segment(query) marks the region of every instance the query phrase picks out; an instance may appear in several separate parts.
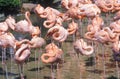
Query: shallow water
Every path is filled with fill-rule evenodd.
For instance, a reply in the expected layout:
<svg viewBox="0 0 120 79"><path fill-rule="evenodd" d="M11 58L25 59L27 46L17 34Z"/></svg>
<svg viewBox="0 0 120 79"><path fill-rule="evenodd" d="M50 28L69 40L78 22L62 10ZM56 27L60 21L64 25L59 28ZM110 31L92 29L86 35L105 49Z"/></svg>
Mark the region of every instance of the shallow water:
<svg viewBox="0 0 120 79"><path fill-rule="evenodd" d="M103 46L102 44L91 41L85 39L87 42L93 45L95 50L93 54L89 56L77 55L73 48L72 44L74 38L71 36L69 36L67 40L64 43L63 42L61 47L64 52L64 54L62 57L62 61L58 63L51 64L47 64L43 63L42 62L40 58L41 54L45 52L44 50L44 46L41 48L32 50L32 55L31 53L30 57L23 66L23 74L25 78L26 79L117 79L119 78L116 78L120 76L119 67L120 69L120 62L118 63L114 61L111 50L108 46ZM2 64L2 58L0 55L0 79L7 79L6 77L8 74L8 79L20 79L19 74L19 72L18 65L15 63L13 55L14 56L13 50L12 52L8 57L7 55L6 64ZM34 25L38 25L40 26L42 30L42 35L40 35L44 38L46 30L42 25L43 20L40 19L35 16L37 15L32 15L31 19L34 24ZM87 22L85 21L83 21L82 26L85 26L83 27L82 28L82 32L79 34L82 35L86 32L86 28ZM17 17L17 20L24 19L24 17ZM27 35L23 35L23 38L27 38ZM18 34L16 33L16 37L19 37ZM7 68L7 72L5 72L6 70ZM8 53L10 53L9 51Z"/></svg>
<svg viewBox="0 0 120 79"><path fill-rule="evenodd" d="M79 58L77 57L75 52L72 47L69 46L73 43L67 42L66 42L62 45L62 49L64 50L64 55L61 62L59 63L50 64L46 64L42 63L42 62L39 58L44 51L45 50L39 49L33 50L31 55L27 62L23 65L23 74L25 75L26 79L102 79L102 78L104 75L104 71L105 71L105 75L107 78L105 79L117 79L117 73L118 71L116 67L115 61L113 61L113 59L111 55L110 49L104 49L105 53L106 52L105 56L106 54L105 64L103 62L101 47L97 50L99 52L93 52L95 53L91 55L89 56L84 56L80 55ZM8 58L6 63L8 72L7 72L9 79L19 79L19 74L18 67L14 60L15 59L12 59ZM5 79L6 74L5 69L5 65L0 64L0 79ZM96 57L97 56L97 58L95 62L95 57ZM111 77L116 77L114 78L109 78ZM120 64L119 62L119 66L120 68ZM104 66L105 66L105 70L104 70ZM1 60L0 62L1 64ZM66 47L68 48L65 48Z"/></svg>

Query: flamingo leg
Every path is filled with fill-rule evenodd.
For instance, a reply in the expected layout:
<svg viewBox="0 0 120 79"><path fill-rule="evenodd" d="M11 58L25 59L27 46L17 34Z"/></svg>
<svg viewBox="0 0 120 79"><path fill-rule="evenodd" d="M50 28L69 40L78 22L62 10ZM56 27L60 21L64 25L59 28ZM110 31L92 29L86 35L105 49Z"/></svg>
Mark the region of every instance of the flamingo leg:
<svg viewBox="0 0 120 79"><path fill-rule="evenodd" d="M57 79L61 79L60 74L59 63L57 63Z"/></svg>
<svg viewBox="0 0 120 79"><path fill-rule="evenodd" d="M36 79L40 78L39 77L39 71L40 73L39 69L40 65L39 67L39 61L37 61L37 59L40 55L41 54L37 51L39 51L39 49L37 48L35 48L35 68L37 68L36 73ZM37 53L38 53L38 57L37 58ZM40 49L40 51L41 50L43 49Z"/></svg>
<svg viewBox="0 0 120 79"><path fill-rule="evenodd" d="M78 20L78 26L80 30L79 31L81 37L83 34L83 29L82 24L82 20L80 20L82 19Z"/></svg>
<svg viewBox="0 0 120 79"><path fill-rule="evenodd" d="M19 71L19 75L21 79L24 79L23 70L23 65L20 65L19 63L18 67Z"/></svg>
<svg viewBox="0 0 120 79"><path fill-rule="evenodd" d="M10 53L11 65L10 63L11 66L10 71L13 72L13 62L14 58L13 60L14 56L14 50L11 46L10 49Z"/></svg>
<svg viewBox="0 0 120 79"><path fill-rule="evenodd" d="M97 66L97 62L98 64L97 60L96 55L97 57L98 49L98 42L95 42L94 51L95 49L94 56L94 64L95 62L94 70L95 68L94 74L96 72Z"/></svg>
<svg viewBox="0 0 120 79"><path fill-rule="evenodd" d="M33 49L35 50L34 58L35 56L35 69L37 66L36 67L37 64L37 54L36 56L37 52L37 49ZM37 71L36 70L35 74L36 72L35 79L37 79Z"/></svg>
<svg viewBox="0 0 120 79"><path fill-rule="evenodd" d="M96 61L96 56L98 51L98 44L95 41L92 41L92 45L95 51L94 52L93 54L94 61L93 61L94 62L94 74L97 74L95 72L97 67L96 64L98 62ZM94 45L94 44L96 44ZM95 45L97 45L95 46ZM95 78L94 78L95 79Z"/></svg>
<svg viewBox="0 0 120 79"><path fill-rule="evenodd" d="M117 74L117 78L120 79L120 71L118 63L118 61L116 61L116 69L117 73L115 74Z"/></svg>
<svg viewBox="0 0 120 79"><path fill-rule="evenodd" d="M74 42L76 39L75 40L76 35L74 33L72 36Z"/></svg>
<svg viewBox="0 0 120 79"><path fill-rule="evenodd" d="M107 17L106 20L106 26L109 26L110 22L110 14L111 16L110 12L111 11L107 12L105 16Z"/></svg>
<svg viewBox="0 0 120 79"><path fill-rule="evenodd" d="M10 79L8 77L8 73L6 61L6 48L2 48L2 61L3 69L5 69L5 79Z"/></svg>
<svg viewBox="0 0 120 79"><path fill-rule="evenodd" d="M106 70L105 67L106 69L105 65L106 61L105 63L105 47L106 46L102 45L102 57L103 61L102 59L103 63L103 78L105 79L106 77Z"/></svg>
<svg viewBox="0 0 120 79"><path fill-rule="evenodd" d="M95 50L93 54L92 53L93 59L92 64L93 64L97 62L96 61L95 55L96 57ZM94 65L94 69L92 70L94 70L94 74L95 74L96 64ZM94 49L94 41L92 41L92 46Z"/></svg>
<svg viewBox="0 0 120 79"><path fill-rule="evenodd" d="M55 75L54 77L55 74L54 71L54 64L51 64L51 79L55 79Z"/></svg>
<svg viewBox="0 0 120 79"><path fill-rule="evenodd" d="M41 56L41 52L43 52L42 48L40 48L38 54L38 76L40 76L41 70L40 72L41 64L40 63L41 59L39 57Z"/></svg>
<svg viewBox="0 0 120 79"><path fill-rule="evenodd" d="M78 55L78 66L80 70L79 76L80 74L80 79L82 79L82 69L80 65L81 60L80 57L80 52Z"/></svg>

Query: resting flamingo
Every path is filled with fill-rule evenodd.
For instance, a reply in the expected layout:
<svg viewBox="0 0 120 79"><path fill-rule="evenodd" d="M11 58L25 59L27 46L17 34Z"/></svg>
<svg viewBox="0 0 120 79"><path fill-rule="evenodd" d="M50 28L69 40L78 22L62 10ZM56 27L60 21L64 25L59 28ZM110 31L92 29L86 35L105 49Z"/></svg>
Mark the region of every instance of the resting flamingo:
<svg viewBox="0 0 120 79"><path fill-rule="evenodd" d="M61 2L61 6L66 9L68 10L69 9L72 7L77 7L78 5L78 0L62 0Z"/></svg>
<svg viewBox="0 0 120 79"><path fill-rule="evenodd" d="M83 39L80 39L76 40L73 44L74 48L76 52L81 54L84 55L91 55L92 54L94 50L92 46L88 45L87 44Z"/></svg>
<svg viewBox="0 0 120 79"><path fill-rule="evenodd" d="M30 55L31 53L29 47L29 45L27 44L23 44L20 46L21 47L17 49L15 53L14 60L15 58L16 63L22 65L25 61Z"/></svg>
<svg viewBox="0 0 120 79"><path fill-rule="evenodd" d="M81 6L80 5L78 13L79 15L84 17L85 16L90 18L94 18L96 16L100 16L98 15L102 12L101 11L96 4L85 4Z"/></svg>
<svg viewBox="0 0 120 79"><path fill-rule="evenodd" d="M115 21L111 23L110 23L109 27L113 32L118 34L119 36L120 32L120 20L117 20Z"/></svg>
<svg viewBox="0 0 120 79"><path fill-rule="evenodd" d="M101 11L105 12L112 11L114 7L114 0L95 0L95 4L101 9Z"/></svg>
<svg viewBox="0 0 120 79"><path fill-rule="evenodd" d="M120 11L118 11L113 18L114 22L115 21L120 19Z"/></svg>
<svg viewBox="0 0 120 79"><path fill-rule="evenodd" d="M0 23L0 35L3 34L11 29L14 30L15 26L15 20L12 16L8 16L6 20L5 21Z"/></svg>
<svg viewBox="0 0 120 79"><path fill-rule="evenodd" d="M21 79L24 79L23 70L23 65L28 58L29 58L30 54L31 54L29 45L24 43L23 41L23 44L20 40L20 44L19 42L20 46L17 46L17 48L15 52L14 59L17 64L19 68L19 69L20 73L19 71Z"/></svg>
<svg viewBox="0 0 120 79"><path fill-rule="evenodd" d="M5 47L3 48L10 47L15 47L16 40L12 33L9 32L1 35L0 36L0 46Z"/></svg>
<svg viewBox="0 0 120 79"><path fill-rule="evenodd" d="M32 33L32 38L29 42L28 40L28 44L30 45L30 48L39 48L43 45L45 44L45 40L41 37L39 37L39 36L41 32L39 28L40 27L35 27L37 28L33 30L35 31Z"/></svg>
<svg viewBox="0 0 120 79"><path fill-rule="evenodd" d="M91 25L90 23L87 27L87 32L85 34L85 38L89 39L90 40L96 40L95 36L94 38L95 33L101 30L102 30L103 27L102 27L104 23L103 19L101 17L97 16L95 18L94 17L91 23Z"/></svg>
<svg viewBox="0 0 120 79"><path fill-rule="evenodd" d="M68 31L62 26L57 25L49 29L46 36L48 37L52 36L53 39L59 42L62 42L66 40L68 35Z"/></svg>
<svg viewBox="0 0 120 79"><path fill-rule="evenodd" d="M78 24L73 21L68 25L68 26L67 30L69 34L70 35L75 34L75 33L78 29Z"/></svg>
<svg viewBox="0 0 120 79"><path fill-rule="evenodd" d="M46 53L42 54L41 59L44 63L53 63L62 58L61 57L61 56L63 53L64 52L53 43L51 43L49 44L45 47ZM47 59L45 58L48 57Z"/></svg>
<svg viewBox="0 0 120 79"><path fill-rule="evenodd" d="M113 43L112 46L112 50L113 50L117 53L119 53L120 51L120 41L117 41Z"/></svg>
<svg viewBox="0 0 120 79"><path fill-rule="evenodd" d="M42 15L44 15L44 7L42 7L39 3L35 8L34 10L35 12L38 16L43 18Z"/></svg>
<svg viewBox="0 0 120 79"><path fill-rule="evenodd" d="M104 28L98 32L95 33L95 37L97 40L98 41L102 43L108 44L106 43L111 42L113 43L119 39L118 34L114 33L109 27L106 27Z"/></svg>

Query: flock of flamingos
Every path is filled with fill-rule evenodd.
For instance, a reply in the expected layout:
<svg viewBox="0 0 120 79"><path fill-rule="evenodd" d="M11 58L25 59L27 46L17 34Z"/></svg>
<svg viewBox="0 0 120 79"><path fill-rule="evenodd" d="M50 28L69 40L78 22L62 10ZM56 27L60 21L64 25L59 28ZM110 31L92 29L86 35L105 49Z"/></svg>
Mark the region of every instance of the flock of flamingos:
<svg viewBox="0 0 120 79"><path fill-rule="evenodd" d="M65 11L61 12L56 9L49 7L44 8L39 4L34 8L34 12L36 13L39 18L43 18L46 20L43 22L43 26L48 29L48 30L45 37L50 39L53 40L53 41L45 46L45 49L46 53L41 54L41 58L42 62L47 63L53 63L60 59L63 53L63 50L54 43L54 41L58 41L56 42L61 43L65 41L69 35L76 35L80 28L79 29L79 24L74 21L77 20L81 20L85 18L89 19L89 23L87 27L87 31L84 36L86 39L99 42L103 44L107 44L111 43L111 47L114 53L118 55L120 54L119 49L120 51L120 42L119 38L120 32L120 0L61 0L61 5L64 10ZM0 46L2 46L4 48L9 47L13 47L15 52L14 53L14 59L17 64L22 65L23 65L26 59L28 59L31 53L31 49L35 48L39 48L42 46L46 44L46 40L41 37L40 38L41 31L39 27L33 25L30 19L30 13L31 12L27 11L25 13L25 19L17 22L15 20L12 16L8 16L5 20L5 21L0 23ZM74 48L76 52L81 54L84 55L91 55L94 51L94 49L92 45L88 45L82 37L79 37L79 39L76 39L73 43ZM100 16L102 12L106 13L111 12L117 12L115 16L113 18L113 22L111 22L109 26L104 27L104 21L101 16ZM14 37L14 35L9 31L11 30L25 34L25 33L29 33L31 37L31 40L26 39L18 40ZM64 27L63 22L67 22L67 21L71 22L69 23L67 28ZM117 58L117 60L120 60L120 59Z"/></svg>

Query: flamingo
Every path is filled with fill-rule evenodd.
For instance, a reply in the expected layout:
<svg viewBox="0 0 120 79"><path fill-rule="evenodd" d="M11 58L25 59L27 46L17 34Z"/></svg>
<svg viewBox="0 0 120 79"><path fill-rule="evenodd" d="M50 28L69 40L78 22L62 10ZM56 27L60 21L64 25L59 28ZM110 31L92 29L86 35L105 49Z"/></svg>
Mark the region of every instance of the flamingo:
<svg viewBox="0 0 120 79"><path fill-rule="evenodd" d="M118 34L119 36L120 32L120 20L116 20L115 22L110 23L109 27L113 32Z"/></svg>
<svg viewBox="0 0 120 79"><path fill-rule="evenodd" d="M43 25L47 28L49 28L55 25L55 23L56 15L51 11L53 10L48 10L48 14L47 19L48 20L44 21ZM49 7L49 9L50 9L50 8Z"/></svg>
<svg viewBox="0 0 120 79"><path fill-rule="evenodd" d="M61 2L61 6L66 9L70 9L72 7L76 7L78 4L78 0L62 0Z"/></svg>
<svg viewBox="0 0 120 79"><path fill-rule="evenodd" d="M14 28L15 23L15 19L11 16L9 16L5 21L0 23L0 35L5 33L6 32L10 29L14 30L15 26Z"/></svg>
<svg viewBox="0 0 120 79"><path fill-rule="evenodd" d="M83 39L79 39L77 40L73 43L74 49L75 49L77 53L79 53L83 55L91 55L92 54L94 50L92 46L88 45L87 44Z"/></svg>
<svg viewBox="0 0 120 79"><path fill-rule="evenodd" d="M73 18L76 19L82 19L84 16L79 15L79 7L71 7L70 9L65 12L67 13L64 13L64 17L67 17L67 20L69 20Z"/></svg>
<svg viewBox="0 0 120 79"><path fill-rule="evenodd" d="M101 11L105 12L112 11L114 7L114 0L95 0L95 4L101 9Z"/></svg>
<svg viewBox="0 0 120 79"><path fill-rule="evenodd" d="M57 25L49 29L46 36L52 36L53 39L59 42L62 42L66 40L68 35L68 32L64 27Z"/></svg>
<svg viewBox="0 0 120 79"><path fill-rule="evenodd" d="M49 28L55 25L56 21L56 18L61 15L62 15L62 13L55 9L50 7L47 7L46 9L45 7L44 14L46 14L46 18L45 16L46 20L47 21L44 21L43 25L47 28Z"/></svg>
<svg viewBox="0 0 120 79"><path fill-rule="evenodd" d="M34 26L33 26L31 21L30 18L30 13L31 12L27 11L25 13L25 19L23 20L18 21L15 26L15 31L23 33L30 33L31 35L31 33L34 28Z"/></svg>
<svg viewBox="0 0 120 79"><path fill-rule="evenodd" d="M104 27L103 29L98 32L95 33L95 37L97 40L98 41L102 43L106 43L106 44L110 42L113 43L119 39L118 34L113 32L109 27Z"/></svg>
<svg viewBox="0 0 120 79"><path fill-rule="evenodd" d="M41 37L35 36L33 36L31 40L29 42L30 48L39 48L43 45L45 44L45 40Z"/></svg>
<svg viewBox="0 0 120 79"><path fill-rule="evenodd" d="M5 47L3 48L10 47L15 47L15 44L16 40L12 33L9 32L7 33L0 35L0 46Z"/></svg>
<svg viewBox="0 0 120 79"><path fill-rule="evenodd" d="M96 32L99 32L101 30L104 23L102 18L98 16L95 17L95 19L94 17L91 23L91 25L90 23L87 27L87 32L85 34L85 38L89 39L90 40L96 40L95 36L94 36Z"/></svg>
<svg viewBox="0 0 120 79"><path fill-rule="evenodd" d="M42 7L39 3L35 8L34 10L36 14L38 14L39 17L43 17L41 16L44 15L44 7Z"/></svg>
<svg viewBox="0 0 120 79"><path fill-rule="evenodd" d="M115 21L120 19L120 11L118 11L113 18L114 22Z"/></svg>
<svg viewBox="0 0 120 79"><path fill-rule="evenodd" d="M11 47L14 48L16 40L12 33L8 32L6 33L5 33L1 35L0 36L0 47L1 45L3 49L2 54L2 63L5 68L6 74L6 78L8 79L7 69L6 60L6 49L7 47Z"/></svg>
<svg viewBox="0 0 120 79"><path fill-rule="evenodd" d="M84 16L92 18L99 15L101 12L101 11L96 4L85 4L81 6L80 5L78 13L80 16ZM88 8L89 8L89 9L88 10Z"/></svg>
<svg viewBox="0 0 120 79"><path fill-rule="evenodd" d="M112 49L115 53L119 53L120 49L120 41L117 41L112 44Z"/></svg>
<svg viewBox="0 0 120 79"><path fill-rule="evenodd" d="M53 63L61 58L61 56L63 53L64 52L53 43L48 44L45 48L46 52L47 53L42 54L41 59L44 63ZM49 57L46 59L44 58Z"/></svg>
<svg viewBox="0 0 120 79"><path fill-rule="evenodd" d="M118 0L114 0L114 10L113 8L112 12L119 11L120 9L120 1Z"/></svg>
<svg viewBox="0 0 120 79"><path fill-rule="evenodd" d="M15 52L15 54L14 58L17 64L21 64L21 66L30 55L30 51L29 46L28 44L22 44L19 49Z"/></svg>
<svg viewBox="0 0 120 79"><path fill-rule="evenodd" d="M30 54L31 54L30 49L28 44L21 44L20 46L16 51L14 57L15 62L17 63L19 68L20 74L21 79L24 79L23 73L22 68L23 70L23 65L26 59L27 60L29 58Z"/></svg>
<svg viewBox="0 0 120 79"><path fill-rule="evenodd" d="M78 24L73 21L68 25L67 31L68 30L69 35L71 35L75 33L78 29Z"/></svg>

